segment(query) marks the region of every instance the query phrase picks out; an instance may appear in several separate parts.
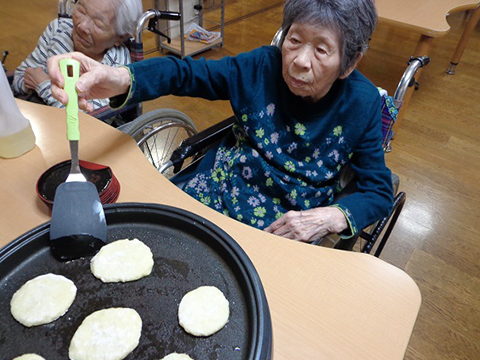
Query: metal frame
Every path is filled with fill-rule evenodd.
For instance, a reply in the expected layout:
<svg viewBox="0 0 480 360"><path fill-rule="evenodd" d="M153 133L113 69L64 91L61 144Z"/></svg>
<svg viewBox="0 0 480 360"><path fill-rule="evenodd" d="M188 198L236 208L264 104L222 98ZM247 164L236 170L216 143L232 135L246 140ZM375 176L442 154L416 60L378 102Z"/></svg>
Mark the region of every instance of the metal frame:
<svg viewBox="0 0 480 360"><path fill-rule="evenodd" d="M218 46L223 47L224 43L224 30L225 8L225 0L221 0L221 12L220 23L213 23L220 27L220 31L221 35L219 40L217 40L211 44L204 44L198 49L187 53L186 48L186 41L183 35L185 31L185 26L183 18L180 22L180 49L177 48L171 45L167 42L159 37L157 37L157 46L161 51L166 50L177 55L183 58L187 56L192 56L210 49ZM178 0L179 8L179 13L183 15L184 13L184 0ZM201 13L199 16L200 22L201 27L203 23L203 16ZM159 0L155 0L155 8L158 9L159 7ZM166 8L169 9L169 0L165 0ZM161 31L164 32L169 33L169 29L167 27Z"/></svg>

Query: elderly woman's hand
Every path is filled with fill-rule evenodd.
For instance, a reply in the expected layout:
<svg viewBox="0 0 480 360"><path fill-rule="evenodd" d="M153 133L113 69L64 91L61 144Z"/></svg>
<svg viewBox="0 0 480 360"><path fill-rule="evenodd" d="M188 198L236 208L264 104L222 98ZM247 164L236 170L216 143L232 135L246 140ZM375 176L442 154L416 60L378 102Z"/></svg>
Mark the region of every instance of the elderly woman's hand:
<svg viewBox="0 0 480 360"><path fill-rule="evenodd" d="M348 227L347 221L344 215L338 208L332 207L320 207L318 208L302 211L290 211L274 222L264 230L270 233L285 237L291 239L307 242L312 242L332 233L340 233Z"/></svg>
<svg viewBox="0 0 480 360"><path fill-rule="evenodd" d="M68 103L68 96L63 89L65 82L60 70L59 63L60 59L69 58L74 59L80 62L80 77L76 85L79 98L78 103L81 109L89 111L93 111L93 106L87 102L87 100L94 99L108 98L128 92L130 85L130 77L129 70L123 67L117 68L106 66L78 52L75 52L66 54L55 56L48 59L47 65L52 84L51 87L52 95L58 100L64 104Z"/></svg>
<svg viewBox="0 0 480 360"><path fill-rule="evenodd" d="M30 90L36 91L37 87L43 82L49 80L49 77L41 67L34 68L30 67L26 68L24 77L25 87Z"/></svg>

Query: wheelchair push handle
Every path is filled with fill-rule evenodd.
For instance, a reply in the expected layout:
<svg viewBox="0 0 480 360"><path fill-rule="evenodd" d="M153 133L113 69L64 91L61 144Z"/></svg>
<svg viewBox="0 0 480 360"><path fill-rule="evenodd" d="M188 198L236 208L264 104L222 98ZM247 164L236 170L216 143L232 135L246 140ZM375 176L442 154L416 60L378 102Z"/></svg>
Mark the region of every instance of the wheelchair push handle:
<svg viewBox="0 0 480 360"><path fill-rule="evenodd" d="M2 58L1 63L4 64L5 64L6 59L9 53L7 50L4 50L2 53Z"/></svg>
<svg viewBox="0 0 480 360"><path fill-rule="evenodd" d="M421 57L410 57L407 68L404 73L397 87L397 89L394 95L394 100L396 104L401 104L408 88L415 85L415 75L419 69L429 64L431 58L427 56L423 56Z"/></svg>
<svg viewBox="0 0 480 360"><path fill-rule="evenodd" d="M430 60L430 57L426 56L423 56L419 57L410 57L408 64L410 65L413 61L417 61L421 63L420 66L421 67L423 67L429 64Z"/></svg>
<svg viewBox="0 0 480 360"><path fill-rule="evenodd" d="M157 29L157 24L158 20L168 20L179 21L181 18L181 13L177 12L169 11L165 11L149 9L141 17L137 26L134 40L138 44L143 43L142 32L144 28L158 35L165 37L170 44L171 40L168 36Z"/></svg>
<svg viewBox="0 0 480 360"><path fill-rule="evenodd" d="M160 20L168 20L179 21L181 18L181 13L172 11L167 11L155 10L155 17Z"/></svg>

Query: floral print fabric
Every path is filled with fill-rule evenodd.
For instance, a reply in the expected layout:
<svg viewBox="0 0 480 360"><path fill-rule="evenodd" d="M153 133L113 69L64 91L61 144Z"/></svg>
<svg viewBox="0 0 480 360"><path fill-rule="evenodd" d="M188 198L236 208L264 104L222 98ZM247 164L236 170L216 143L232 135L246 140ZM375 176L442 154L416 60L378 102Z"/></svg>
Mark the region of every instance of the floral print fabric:
<svg viewBox="0 0 480 360"><path fill-rule="evenodd" d="M131 73L132 84L128 96L111 99L113 107L128 103L136 103L165 95L192 96L212 100L228 100L237 119L233 134L208 153L193 173L184 173L173 180L191 195L205 204L247 224L263 228L289 210L298 210L330 205L338 208L345 214L350 225L350 234L387 215L392 207L393 197L390 171L386 168L384 154L381 144L381 101L376 87L355 69L346 79L336 81L328 93L317 103L309 103L291 93L282 78L282 58L278 47L265 46L246 53L214 60L168 57L154 57L128 66ZM339 173L348 163L355 174L354 186L359 190L332 201L340 178Z"/></svg>
<svg viewBox="0 0 480 360"><path fill-rule="evenodd" d="M285 123L277 112L275 103L270 103L254 112L243 112L238 124L234 126L234 144L222 143L217 150L212 168L198 173L186 183L184 190L204 204L240 221L262 229L290 210L303 210L331 204L337 186L336 175L352 155L343 135L342 126L337 126L320 141L316 141L310 136L317 133L318 122L295 120Z"/></svg>

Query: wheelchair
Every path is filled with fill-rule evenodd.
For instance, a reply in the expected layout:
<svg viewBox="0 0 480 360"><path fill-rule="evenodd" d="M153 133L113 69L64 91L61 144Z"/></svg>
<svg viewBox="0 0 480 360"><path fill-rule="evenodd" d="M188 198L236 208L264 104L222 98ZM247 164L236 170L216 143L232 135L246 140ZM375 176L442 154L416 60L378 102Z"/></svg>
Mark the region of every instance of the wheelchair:
<svg viewBox="0 0 480 360"><path fill-rule="evenodd" d="M180 124L176 138L179 137L178 132L182 129L188 129L183 137L190 136L198 131L192 121L184 114L178 114L177 112L166 109L159 110L142 117L142 104L133 104L120 109L113 109L107 106L97 109L89 113L91 116L117 127L127 124L134 119L138 119L135 126L129 126L122 128L126 131L140 141L143 136L139 138L139 128L151 129L153 124L152 120L156 118L162 120L155 124L165 132L167 128L171 129L173 124ZM125 45L129 48L132 63L144 60L143 31L147 30L161 36L165 37L170 44L171 40L167 35L159 31L157 25L160 20L180 21L182 15L178 12L157 10L149 9L141 15L135 31L134 37L125 41ZM71 18L71 14L74 6L77 0L59 0L58 7L58 16ZM169 126L163 126L167 123L172 124ZM138 146L142 146L143 142L140 142ZM167 139L172 138L172 133ZM154 159L151 155L149 158Z"/></svg>
<svg viewBox="0 0 480 360"><path fill-rule="evenodd" d="M157 168L161 170L161 166L167 161L174 149L180 145L181 141L197 133L197 128L191 119L183 113L172 109L158 109L142 115L142 104L134 104L118 110L105 106L95 110L88 114L115 127L133 137L151 163ZM181 14L177 12L156 10L151 9L143 13L137 25L134 38L128 39L125 43L130 52L132 62L140 61L144 59L143 39L142 34L145 29L165 37L170 42L169 37L157 30L158 20L170 20L177 21L181 19ZM70 18L76 0L58 0L58 17ZM1 63L11 84L15 72L6 70L5 63L9 51L3 51ZM37 102L43 104L43 100L33 93L19 98L28 101ZM169 170L163 173L168 177Z"/></svg>
<svg viewBox="0 0 480 360"><path fill-rule="evenodd" d="M185 172L191 172L200 161L203 155L212 146L228 135L237 119L233 116L184 140L177 149L172 152L170 158L162 163L155 163L154 166L174 183L180 186L182 182L177 179L184 177ZM318 240L313 244L347 250L353 250L365 253L371 253L375 246L374 256L379 257L394 227L403 208L406 198L406 194L399 191L400 180L396 174L392 174L392 179L394 194L394 202L392 211L388 216L376 222L349 239L342 239L334 234ZM394 134L393 127L407 89L413 86L417 89L419 84L415 81L415 74L422 67L426 66L430 62L430 57L416 57L409 59L407 67L398 85L393 97L387 95L385 91L380 91L382 98L382 116L383 148L386 153L392 151L391 142ZM353 183L354 173L347 167L341 175L341 181L343 189L336 196L344 196L354 191ZM154 137L158 140L163 130L159 129L154 129L148 131L139 142L145 154L145 144L149 141L148 137ZM281 35L280 29L272 40L272 45L278 45ZM138 119L127 125L136 128L137 134L142 126L136 126ZM136 136L132 131L122 128L127 133ZM152 162L149 151L146 156Z"/></svg>
<svg viewBox="0 0 480 360"><path fill-rule="evenodd" d="M180 145L182 141L198 133L195 123L185 114L173 109L158 109L142 114L142 104L134 104L118 110L112 109L108 106L96 110L89 114L103 121L109 118L120 119L120 124L117 119L117 129L134 138L140 148L151 164L167 177L173 176L173 171L164 167L174 150ZM145 29L158 35L165 37L170 44L171 40L169 37L158 30L158 21L163 20L177 21L181 19L181 14L177 12L150 9L142 14L137 25L134 38L127 40L127 47L129 48L132 62L144 60L143 33ZM72 3L77 0L59 0L59 14L71 13ZM125 113L128 115L125 120Z"/></svg>

